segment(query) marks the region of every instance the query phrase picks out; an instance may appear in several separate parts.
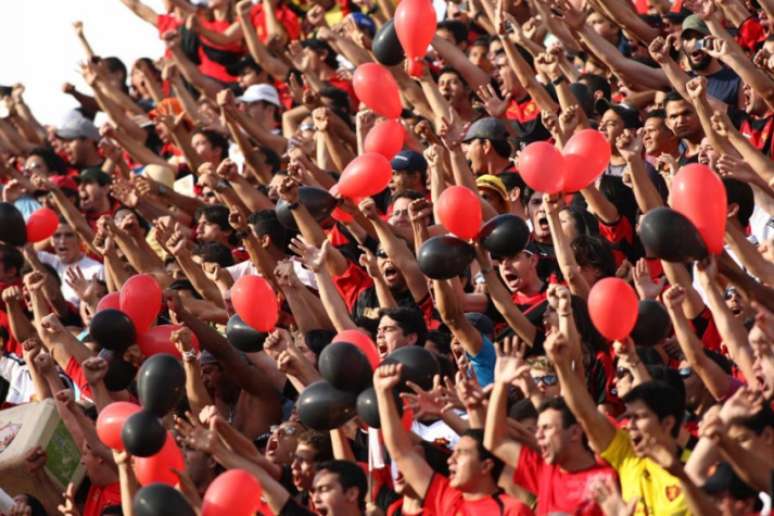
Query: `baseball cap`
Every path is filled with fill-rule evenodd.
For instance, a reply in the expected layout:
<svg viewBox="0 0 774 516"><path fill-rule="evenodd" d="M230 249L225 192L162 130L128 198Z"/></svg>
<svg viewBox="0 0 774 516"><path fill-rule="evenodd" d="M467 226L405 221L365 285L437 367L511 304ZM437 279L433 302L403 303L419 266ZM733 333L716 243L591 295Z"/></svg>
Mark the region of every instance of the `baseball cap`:
<svg viewBox="0 0 774 516"><path fill-rule="evenodd" d="M98 167L88 167L82 171L76 180L77 183L86 182L95 182L102 186L110 184L112 180L112 178Z"/></svg>
<svg viewBox="0 0 774 516"><path fill-rule="evenodd" d="M394 171L402 172L405 171L418 171L424 173L427 169L427 163L423 155L413 150L403 150L396 155L391 161L391 166Z"/></svg>
<svg viewBox="0 0 774 516"><path fill-rule="evenodd" d="M508 202L508 191L503 181L497 176L487 174L479 176L476 180L476 184L478 188L491 190L501 196L504 201Z"/></svg>
<svg viewBox="0 0 774 516"><path fill-rule="evenodd" d="M65 117L62 123L57 130L57 136L65 140L71 140L79 138L83 138L95 141L100 140L100 134L98 129L93 122L86 118L78 110L71 110Z"/></svg>
<svg viewBox="0 0 774 516"><path fill-rule="evenodd" d="M695 14L691 14L684 19L682 23L681 38L682 38L686 31L695 31L706 36L711 34L706 24L699 16Z"/></svg>
<svg viewBox="0 0 774 516"><path fill-rule="evenodd" d="M142 175L169 188L174 188L175 175L171 168L157 164L150 164L145 166L142 171Z"/></svg>
<svg viewBox="0 0 774 516"><path fill-rule="evenodd" d="M247 104L261 101L270 103L280 108L280 102L277 90L272 86L268 84L256 84L248 87L242 95L236 99Z"/></svg>
<svg viewBox="0 0 774 516"><path fill-rule="evenodd" d="M478 312L467 312L465 315L466 319L483 335L492 340L494 337L494 330L495 330L493 321L486 315Z"/></svg>
<svg viewBox="0 0 774 516"><path fill-rule="evenodd" d="M469 128L465 136L463 141L466 142L477 139L483 139L495 141L507 141L508 137L508 132L506 127L503 122L494 117L484 117L474 122Z"/></svg>
<svg viewBox="0 0 774 516"><path fill-rule="evenodd" d="M362 13L358 12L355 12L351 14L353 20L358 28L364 31L371 37L373 37L376 31L376 27L375 23L372 18Z"/></svg>
<svg viewBox="0 0 774 516"><path fill-rule="evenodd" d="M622 119L624 123L624 127L628 129L635 129L642 126L638 111L635 110L625 105L612 103L603 98L600 98L594 103L595 112L601 116L608 110L612 110L618 114Z"/></svg>

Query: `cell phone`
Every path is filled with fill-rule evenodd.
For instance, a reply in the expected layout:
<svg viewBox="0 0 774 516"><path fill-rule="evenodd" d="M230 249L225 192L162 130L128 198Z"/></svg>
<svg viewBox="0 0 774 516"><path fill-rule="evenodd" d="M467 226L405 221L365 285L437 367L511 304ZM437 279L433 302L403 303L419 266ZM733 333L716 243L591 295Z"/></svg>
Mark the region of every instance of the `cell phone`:
<svg viewBox="0 0 774 516"><path fill-rule="evenodd" d="M0 86L0 97L10 96L13 90L14 89L10 86Z"/></svg>

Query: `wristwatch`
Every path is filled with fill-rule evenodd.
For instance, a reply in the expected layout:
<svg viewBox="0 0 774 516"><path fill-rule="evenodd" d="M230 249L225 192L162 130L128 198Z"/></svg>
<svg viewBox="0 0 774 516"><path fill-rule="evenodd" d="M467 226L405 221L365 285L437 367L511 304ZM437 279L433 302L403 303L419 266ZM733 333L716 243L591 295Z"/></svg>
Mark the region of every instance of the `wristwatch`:
<svg viewBox="0 0 774 516"><path fill-rule="evenodd" d="M199 358L199 354L196 350L192 349L191 350L187 350L182 353L182 357L185 362L193 362L198 360Z"/></svg>

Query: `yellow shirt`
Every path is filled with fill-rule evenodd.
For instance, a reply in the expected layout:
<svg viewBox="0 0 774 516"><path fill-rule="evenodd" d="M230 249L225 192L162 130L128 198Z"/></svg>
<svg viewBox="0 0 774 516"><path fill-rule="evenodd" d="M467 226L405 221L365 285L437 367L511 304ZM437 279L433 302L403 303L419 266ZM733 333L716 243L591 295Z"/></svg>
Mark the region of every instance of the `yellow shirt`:
<svg viewBox="0 0 774 516"><path fill-rule="evenodd" d="M668 473L664 469L647 458L637 457L627 432L619 429L608 447L601 455L618 472L622 489L622 497L626 501L639 497L635 514L653 516L682 516L690 514L688 510L679 480Z"/></svg>

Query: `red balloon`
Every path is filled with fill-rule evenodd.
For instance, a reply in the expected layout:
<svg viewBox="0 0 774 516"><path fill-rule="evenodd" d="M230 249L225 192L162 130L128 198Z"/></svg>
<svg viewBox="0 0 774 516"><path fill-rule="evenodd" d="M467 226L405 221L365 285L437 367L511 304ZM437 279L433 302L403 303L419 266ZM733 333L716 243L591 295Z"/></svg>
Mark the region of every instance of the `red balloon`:
<svg viewBox="0 0 774 516"><path fill-rule="evenodd" d="M699 164L690 164L681 168L673 178L671 190L671 204L674 209L687 217L694 225L703 239L709 252L713 254L719 254L723 251L725 230L727 219L727 203L726 190L721 178L705 165Z"/></svg>
<svg viewBox="0 0 774 516"><path fill-rule="evenodd" d="M402 47L409 58L421 57L425 55L428 47L435 34L437 25L437 17L431 0L402 0L396 9L394 17L394 27Z"/></svg>
<svg viewBox="0 0 774 516"><path fill-rule="evenodd" d="M56 230L59 224L59 217L56 212L47 207L42 207L31 214L26 223L27 241L33 243L45 240L52 236Z"/></svg>
<svg viewBox="0 0 774 516"><path fill-rule="evenodd" d="M137 274L128 279L120 289L120 310L127 314L134 324L138 335L146 332L152 327L156 320L160 311L162 303L162 290L156 279L151 274Z"/></svg>
<svg viewBox="0 0 774 516"><path fill-rule="evenodd" d="M392 174L392 169L389 161L381 154L373 152L366 152L359 156L349 163L341 175L338 184L338 190L343 197L354 198L371 196L377 194L386 188L390 181Z"/></svg>
<svg viewBox="0 0 774 516"><path fill-rule="evenodd" d="M124 446L121 437L121 433L124 423L128 417L141 410L141 406L129 402L117 401L105 406L99 414L96 424L96 431L99 438L105 445L112 449L120 451L124 450Z"/></svg>
<svg viewBox="0 0 774 516"><path fill-rule="evenodd" d="M135 475L140 484L143 486L153 483L163 483L174 487L179 481L178 476L171 470L176 469L182 472L185 468L185 463L183 455L178 447L172 434L169 431L164 445L160 451L151 457L134 457L134 469Z"/></svg>
<svg viewBox="0 0 774 516"><path fill-rule="evenodd" d="M203 516L221 516L227 514L233 516L252 516L261 505L262 487L259 481L247 471L239 469L230 469L217 477L208 487L203 500L202 512Z"/></svg>
<svg viewBox="0 0 774 516"><path fill-rule="evenodd" d="M629 336L636 323L638 314L638 298L633 288L626 282L618 278L608 277L596 282L591 289L587 300L589 313L594 325L601 335L610 340L622 340Z"/></svg>
<svg viewBox="0 0 774 516"><path fill-rule="evenodd" d="M182 325L172 324L164 324L152 328L147 332L138 337L137 343L142 353L147 357L160 353L170 353L178 358L182 358L176 347L170 340L172 332L181 329ZM201 348L196 334L193 334L192 345L197 351Z"/></svg>
<svg viewBox="0 0 774 516"><path fill-rule="evenodd" d="M519 153L518 166L519 172L526 184L536 191L551 194L561 191L562 187L565 163L562 155L557 148L548 142L538 141L528 145Z"/></svg>
<svg viewBox="0 0 774 516"><path fill-rule="evenodd" d="M96 313L108 309L114 309L119 310L121 309L120 302L120 292L112 292L105 295L98 303L96 309Z"/></svg>
<svg viewBox="0 0 774 516"><path fill-rule="evenodd" d="M375 152L381 154L390 161L403 147L405 133L405 129L399 121L393 119L378 121L367 135L364 142L364 148L365 152Z"/></svg>
<svg viewBox="0 0 774 516"><path fill-rule="evenodd" d="M378 351L372 339L362 331L354 329L340 331L333 339L331 343L344 342L352 344L362 351L368 360L373 370L379 367L380 360Z"/></svg>
<svg viewBox="0 0 774 516"><path fill-rule="evenodd" d="M238 279L231 289L231 298L234 309L244 322L259 332L269 332L275 327L279 314L279 307L275 293L266 279L256 275L246 275Z"/></svg>
<svg viewBox="0 0 774 516"><path fill-rule="evenodd" d="M444 190L439 197L437 209L441 224L448 230L461 239L468 240L476 237L479 233L482 221L481 205L478 195L464 186L455 185Z"/></svg>
<svg viewBox="0 0 774 516"><path fill-rule="evenodd" d="M565 145L562 153L569 162L565 169L563 191L568 192L578 191L592 183L608 166L611 158L611 146L602 133L593 129L583 129L573 135ZM570 156L577 156L571 159Z"/></svg>
<svg viewBox="0 0 774 516"><path fill-rule="evenodd" d="M402 108L397 82L387 68L377 63L369 62L358 66L353 74L352 85L358 99L368 106L374 112L387 118L396 118L400 115Z"/></svg>

